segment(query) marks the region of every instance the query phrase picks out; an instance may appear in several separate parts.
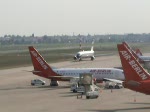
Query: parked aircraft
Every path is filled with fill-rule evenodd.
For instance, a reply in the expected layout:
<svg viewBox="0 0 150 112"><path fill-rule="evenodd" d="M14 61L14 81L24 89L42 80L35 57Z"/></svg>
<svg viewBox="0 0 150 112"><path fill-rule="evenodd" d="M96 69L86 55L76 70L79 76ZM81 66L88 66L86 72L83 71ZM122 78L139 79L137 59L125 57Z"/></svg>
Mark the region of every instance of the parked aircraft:
<svg viewBox="0 0 150 112"><path fill-rule="evenodd" d="M136 59L130 51L130 49L122 44L118 44L117 46L121 61L125 76L125 81L123 83L124 87L135 91L147 94L150 94L150 74L146 71L144 69Z"/></svg>
<svg viewBox="0 0 150 112"><path fill-rule="evenodd" d="M134 56L139 62L141 64L143 64L144 68L149 69L150 69L150 56L143 56L139 49L136 50L136 52L132 50L132 48L125 42L123 42L123 46L124 44L129 50L130 48L130 50Z"/></svg>
<svg viewBox="0 0 150 112"><path fill-rule="evenodd" d="M75 78L79 78L79 75L85 73L92 74L94 79L97 79L95 80L100 81L104 79L102 78L109 78L113 79L124 80L124 75L123 70L112 68L51 68L44 59L33 46L30 46L29 49L30 54L34 69L32 72L33 74L46 78L51 79L51 84L49 85L58 85L58 81L70 81L70 80Z"/></svg>

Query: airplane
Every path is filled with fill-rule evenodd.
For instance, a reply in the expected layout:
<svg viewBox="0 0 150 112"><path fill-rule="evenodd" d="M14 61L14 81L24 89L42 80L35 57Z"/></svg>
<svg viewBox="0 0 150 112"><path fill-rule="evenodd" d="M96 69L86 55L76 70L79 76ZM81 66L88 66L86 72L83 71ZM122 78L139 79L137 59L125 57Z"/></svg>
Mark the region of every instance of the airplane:
<svg viewBox="0 0 150 112"><path fill-rule="evenodd" d="M135 52L138 56L143 56L142 51L141 53L140 49L136 49Z"/></svg>
<svg viewBox="0 0 150 112"><path fill-rule="evenodd" d="M91 50L85 51L84 50L77 52L75 56L74 57L75 62L77 60L81 61L83 57L84 58L91 58L91 62L92 61L95 59L93 47L92 45ZM80 51L81 49L81 42L80 44ZM93 45L93 42L92 43Z"/></svg>
<svg viewBox="0 0 150 112"><path fill-rule="evenodd" d="M94 79L98 82L103 80L103 78L109 78L113 79L124 80L124 75L123 70L114 68L53 68L48 65L48 64L35 48L33 46L29 46L29 50L32 62L34 69L33 71L30 71L34 74L51 80L50 85L53 86L58 86L58 81L71 81L69 80L78 78L79 79L80 74L81 74L85 73L92 74Z"/></svg>
<svg viewBox="0 0 150 112"><path fill-rule="evenodd" d="M139 62L141 64L145 67L143 68L150 69L150 56L143 56L139 49L136 50L136 52L132 50L132 49L126 42L122 42L123 46L124 44L129 50L130 48L130 50L134 56Z"/></svg>
<svg viewBox="0 0 150 112"><path fill-rule="evenodd" d="M149 95L150 95L150 74L146 71L145 70L136 59L128 47L123 45L124 44L118 44L117 46L121 61L124 72L125 77L125 81L123 81L123 85L124 87L132 90L135 91Z"/></svg>

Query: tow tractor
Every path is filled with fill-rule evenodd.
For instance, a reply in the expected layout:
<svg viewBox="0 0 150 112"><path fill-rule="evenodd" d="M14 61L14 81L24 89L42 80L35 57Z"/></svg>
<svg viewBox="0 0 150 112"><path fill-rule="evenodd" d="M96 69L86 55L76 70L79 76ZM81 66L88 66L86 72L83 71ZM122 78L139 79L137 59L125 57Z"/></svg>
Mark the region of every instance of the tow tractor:
<svg viewBox="0 0 150 112"><path fill-rule="evenodd" d="M77 84L72 84L71 87L71 89L69 89L75 93L78 92L80 93L84 93L85 91L85 90L84 86L80 86Z"/></svg>
<svg viewBox="0 0 150 112"><path fill-rule="evenodd" d="M91 85L90 89L91 87L91 91L86 92L86 99L94 98L98 98L99 96L99 88L95 85Z"/></svg>
<svg viewBox="0 0 150 112"><path fill-rule="evenodd" d="M106 81L105 84L105 88L110 89L119 89L123 88L123 85L119 83L112 82L108 81Z"/></svg>

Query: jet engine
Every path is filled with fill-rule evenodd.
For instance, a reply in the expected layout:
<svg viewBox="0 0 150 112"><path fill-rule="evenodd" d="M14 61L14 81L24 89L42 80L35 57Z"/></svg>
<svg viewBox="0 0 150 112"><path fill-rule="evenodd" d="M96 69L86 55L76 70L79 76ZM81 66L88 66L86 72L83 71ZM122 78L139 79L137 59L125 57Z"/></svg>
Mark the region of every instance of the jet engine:
<svg viewBox="0 0 150 112"><path fill-rule="evenodd" d="M95 58L93 55L91 58L92 62Z"/></svg>
<svg viewBox="0 0 150 112"><path fill-rule="evenodd" d="M77 58L78 57L74 56L74 60L77 60Z"/></svg>

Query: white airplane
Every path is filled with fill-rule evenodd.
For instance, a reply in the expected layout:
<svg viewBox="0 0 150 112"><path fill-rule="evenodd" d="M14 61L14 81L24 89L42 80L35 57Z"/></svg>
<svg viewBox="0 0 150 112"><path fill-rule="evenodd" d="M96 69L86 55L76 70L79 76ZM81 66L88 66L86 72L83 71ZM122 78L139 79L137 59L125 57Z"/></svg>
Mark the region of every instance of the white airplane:
<svg viewBox="0 0 150 112"><path fill-rule="evenodd" d="M136 49L135 54L136 52L136 54L140 60L146 62L150 62L150 56L143 56L143 55L139 49Z"/></svg>
<svg viewBox="0 0 150 112"><path fill-rule="evenodd" d="M46 78L51 79L51 81L50 85L58 85L58 81L70 81L72 79L79 78L80 74L86 73L88 74L92 74L94 79L96 79L96 81L101 81L105 78L116 79L120 80L124 80L124 75L123 70L119 69L111 68L51 68L44 59L33 46L29 46L29 50L31 57L34 68L33 72L32 70L31 72L36 75Z"/></svg>
<svg viewBox="0 0 150 112"><path fill-rule="evenodd" d="M91 50L87 51L81 50L83 51L79 51L74 57L74 60L78 60L81 61L83 57L84 58L91 58L91 60L94 60L95 59L93 47L92 45Z"/></svg>
<svg viewBox="0 0 150 112"><path fill-rule="evenodd" d="M132 50L132 48L125 42L123 42L124 47L125 45L130 51L131 49L131 51L134 56L139 62L141 64L143 64L144 68L150 69L150 56L143 56L139 49L136 50L136 52Z"/></svg>

